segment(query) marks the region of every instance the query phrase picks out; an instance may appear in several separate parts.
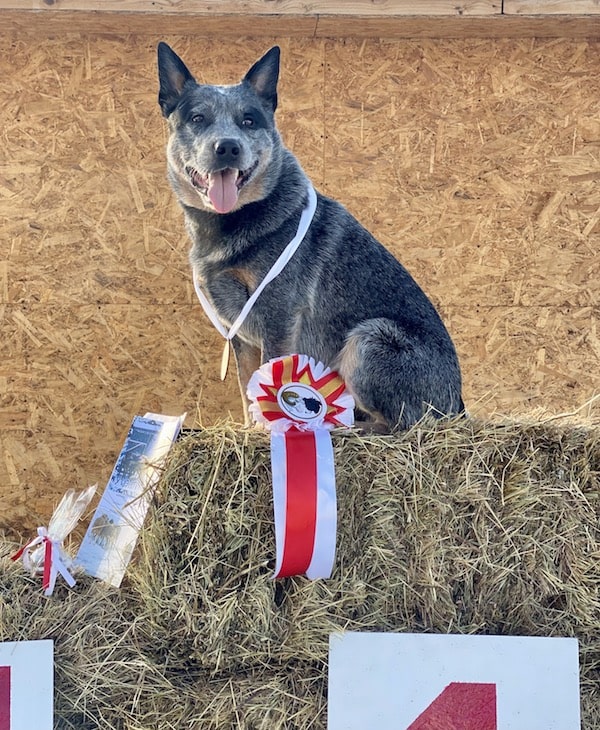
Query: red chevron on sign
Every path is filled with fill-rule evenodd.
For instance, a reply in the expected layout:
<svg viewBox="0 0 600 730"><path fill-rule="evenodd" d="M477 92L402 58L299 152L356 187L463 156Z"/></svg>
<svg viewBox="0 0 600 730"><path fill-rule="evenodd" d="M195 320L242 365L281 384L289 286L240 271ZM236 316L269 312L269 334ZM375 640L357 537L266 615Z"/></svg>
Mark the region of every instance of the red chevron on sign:
<svg viewBox="0 0 600 730"><path fill-rule="evenodd" d="M10 676L11 670L10 666L0 666L0 730L10 730Z"/></svg>
<svg viewBox="0 0 600 730"><path fill-rule="evenodd" d="M410 725L406 730L497 730L496 699L496 685L484 683L466 683L452 682L435 699Z"/></svg>

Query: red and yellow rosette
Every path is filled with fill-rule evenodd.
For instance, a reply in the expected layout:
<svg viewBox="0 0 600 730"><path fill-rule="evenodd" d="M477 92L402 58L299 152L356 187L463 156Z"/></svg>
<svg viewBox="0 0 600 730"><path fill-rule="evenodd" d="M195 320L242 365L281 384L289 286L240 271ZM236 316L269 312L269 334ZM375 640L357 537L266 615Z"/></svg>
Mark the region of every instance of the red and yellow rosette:
<svg viewBox="0 0 600 730"><path fill-rule="evenodd" d="M333 453L329 431L335 427L352 427L354 402L339 374L306 355L292 355L271 360L253 374L247 388L251 413L255 420L271 430L271 451L276 547L275 578L304 574L311 579L330 577L334 565L337 524L337 510Z"/></svg>

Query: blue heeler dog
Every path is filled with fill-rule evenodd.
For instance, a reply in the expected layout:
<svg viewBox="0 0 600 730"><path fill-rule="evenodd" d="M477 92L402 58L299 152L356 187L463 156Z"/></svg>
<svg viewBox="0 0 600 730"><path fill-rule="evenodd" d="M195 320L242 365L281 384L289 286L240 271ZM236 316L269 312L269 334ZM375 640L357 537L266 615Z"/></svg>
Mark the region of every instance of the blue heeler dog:
<svg viewBox="0 0 600 730"><path fill-rule="evenodd" d="M435 308L404 267L338 202L317 193L315 215L297 250L282 271L262 291L232 341L242 396L247 409L245 390L251 374L266 360L292 353L306 354L340 372L355 398L364 427L379 430L409 427L428 411L438 416L463 412L461 377L455 348ZM238 85L226 86L198 84L184 63L167 44L158 44L159 103L170 130L167 152L169 180L184 212L186 227L192 241L190 256L195 281L223 327L229 328L298 230L301 215L313 195L311 185L295 157L283 145L275 124L280 48L274 47L253 65Z"/></svg>

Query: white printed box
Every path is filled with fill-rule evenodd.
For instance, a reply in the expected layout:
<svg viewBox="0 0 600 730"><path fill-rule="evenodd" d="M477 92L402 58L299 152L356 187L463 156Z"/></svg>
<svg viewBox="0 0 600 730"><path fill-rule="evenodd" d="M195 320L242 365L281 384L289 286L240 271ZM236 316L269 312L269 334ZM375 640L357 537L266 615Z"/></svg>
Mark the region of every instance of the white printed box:
<svg viewBox="0 0 600 730"><path fill-rule="evenodd" d="M172 417L149 413L134 419L111 476L80 546L75 562L89 575L99 578L119 588L132 554L140 531L143 525L160 473L159 468L180 431L185 416Z"/></svg>

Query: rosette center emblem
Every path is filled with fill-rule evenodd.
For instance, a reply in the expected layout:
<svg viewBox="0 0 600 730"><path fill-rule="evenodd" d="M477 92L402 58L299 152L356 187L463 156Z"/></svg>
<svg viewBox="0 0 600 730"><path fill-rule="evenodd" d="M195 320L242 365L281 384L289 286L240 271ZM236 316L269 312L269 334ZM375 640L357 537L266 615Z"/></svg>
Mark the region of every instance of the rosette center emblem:
<svg viewBox="0 0 600 730"><path fill-rule="evenodd" d="M309 386L298 383L292 383L282 387L277 394L277 400L280 407L284 413L293 419L309 422L322 416L326 411L327 405L324 399L317 390Z"/></svg>

